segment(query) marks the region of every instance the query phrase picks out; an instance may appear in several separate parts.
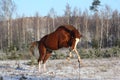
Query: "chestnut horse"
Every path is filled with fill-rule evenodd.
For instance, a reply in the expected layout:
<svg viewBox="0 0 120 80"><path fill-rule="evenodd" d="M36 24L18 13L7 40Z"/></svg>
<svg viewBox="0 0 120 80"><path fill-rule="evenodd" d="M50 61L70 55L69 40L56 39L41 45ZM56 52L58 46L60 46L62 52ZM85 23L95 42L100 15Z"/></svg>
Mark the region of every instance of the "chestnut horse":
<svg viewBox="0 0 120 80"><path fill-rule="evenodd" d="M78 52L76 48L77 45L80 40L80 39L82 36L76 28L71 25L64 25L60 26L53 32L47 35L46 34L43 38L42 37L40 41L36 41L31 44L30 50L32 53L33 54L34 54L34 50L35 46L37 47L39 51L39 55L40 55L38 59L39 68L39 72L41 68L40 65L41 67L41 62L42 62L44 69L42 70L46 70L46 65L45 67L46 60L50 57L53 50L57 50L61 48L66 47L66 48L70 47L70 54L68 55L71 55L71 51L75 51L78 57L78 60L81 64L81 60Z"/></svg>

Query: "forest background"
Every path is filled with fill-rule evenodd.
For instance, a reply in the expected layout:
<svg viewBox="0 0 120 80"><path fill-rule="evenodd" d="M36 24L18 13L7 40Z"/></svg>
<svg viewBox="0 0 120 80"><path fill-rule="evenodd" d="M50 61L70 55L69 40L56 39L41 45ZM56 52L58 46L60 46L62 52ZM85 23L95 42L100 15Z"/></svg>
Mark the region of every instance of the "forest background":
<svg viewBox="0 0 120 80"><path fill-rule="evenodd" d="M10 58L8 59L19 58L23 57L22 58L26 59L29 54L29 44L33 41L40 40L43 36L52 32L58 27L61 25L66 24L70 24L76 27L82 35L83 35L82 40L78 45L78 49L83 58L96 57L110 57L114 56L119 57L120 55L120 12L117 10L112 10L110 6L106 5L104 7L103 5L101 9L92 9L94 5L91 1L92 5L91 7L90 5L90 10L85 9L87 10L81 11L79 8L75 7L72 11L71 8L71 4L70 6L67 2L66 4L63 15L57 15L55 10L52 7L46 16L40 16L40 12L36 12L34 16L31 16L27 17L23 15L22 17L17 16L15 19L12 14L16 13L17 6L16 5L13 0L0 0L0 52L3 53L0 59L3 59ZM64 57L63 53L62 55L55 54L57 55L53 58L61 58L60 56ZM93 0L93 2L96 1L100 1L98 0ZM6 57L6 58L3 58L4 55ZM7 55L7 57L6 56L5 55ZM13 56L14 54L14 58Z"/></svg>

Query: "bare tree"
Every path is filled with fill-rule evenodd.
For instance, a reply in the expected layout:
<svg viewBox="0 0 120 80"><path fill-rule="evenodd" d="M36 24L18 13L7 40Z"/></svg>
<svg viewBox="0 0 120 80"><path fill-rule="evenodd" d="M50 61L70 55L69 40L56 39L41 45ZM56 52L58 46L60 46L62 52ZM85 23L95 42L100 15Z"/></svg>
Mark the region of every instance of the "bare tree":
<svg viewBox="0 0 120 80"><path fill-rule="evenodd" d="M101 27L100 32L100 48L102 48L103 44L102 46L103 42L103 37L104 25L104 15L105 15L103 10L101 10L100 18L101 16L100 22L101 26L99 27Z"/></svg>
<svg viewBox="0 0 120 80"><path fill-rule="evenodd" d="M10 25L11 23L10 22L12 21L10 21L13 14L14 11L15 13L16 8L15 3L11 0L0 0L0 8L1 14L0 14L3 18L3 20L7 21L7 34L8 42L8 46L10 46L12 42L12 38L11 40L12 36L12 31L11 33L12 29L11 27L10 29Z"/></svg>
<svg viewBox="0 0 120 80"><path fill-rule="evenodd" d="M52 27L51 25L53 31L55 28L55 23L56 11L55 13L54 8L51 8L49 14L52 19Z"/></svg>
<svg viewBox="0 0 120 80"><path fill-rule="evenodd" d="M34 19L34 23L33 26L35 35L33 36L35 36L35 40L40 40L40 24L39 13L37 12Z"/></svg>
<svg viewBox="0 0 120 80"><path fill-rule="evenodd" d="M70 24L71 10L71 8L69 4L67 3L65 11L65 14L64 14L67 21L67 24Z"/></svg>
<svg viewBox="0 0 120 80"><path fill-rule="evenodd" d="M88 27L88 21L89 15L88 17L88 13L87 9L84 13L83 11L83 20L84 30L85 34L84 32L85 36L85 38L87 42L91 42L90 39L91 41L90 36L90 35ZM86 44L86 48L88 48L88 44L86 42L85 46Z"/></svg>
<svg viewBox="0 0 120 80"><path fill-rule="evenodd" d="M114 12L113 10L112 17L110 24L111 23L110 25L112 25L110 32L112 34L110 34L113 38L111 39L113 40L112 43L116 44L114 46L119 44L118 41L119 43L120 35L120 20L119 13L116 9ZM114 38L115 36L117 38ZM112 46L113 46L113 45L112 44ZM113 37L113 36L114 36L114 37Z"/></svg>
<svg viewBox="0 0 120 80"><path fill-rule="evenodd" d="M75 24L75 26L78 30L79 26L78 28L79 22L79 11L77 7L75 7L72 13L72 18L71 16L72 20L71 22L74 26Z"/></svg>
<svg viewBox="0 0 120 80"><path fill-rule="evenodd" d="M105 27L106 30L106 42L107 42L106 46L108 46L109 35L110 25L110 21L111 11L110 7L106 5L105 8L105 15L106 13L105 17L106 21L106 26L105 24L106 28Z"/></svg>

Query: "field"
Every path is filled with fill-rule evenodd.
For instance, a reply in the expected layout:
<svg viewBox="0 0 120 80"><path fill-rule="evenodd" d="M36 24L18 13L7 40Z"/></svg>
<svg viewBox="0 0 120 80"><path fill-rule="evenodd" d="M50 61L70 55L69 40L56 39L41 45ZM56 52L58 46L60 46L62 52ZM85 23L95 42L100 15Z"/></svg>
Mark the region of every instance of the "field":
<svg viewBox="0 0 120 80"><path fill-rule="evenodd" d="M12 60L0 61L0 80L120 80L120 59L118 58L102 58L98 59L82 59L83 63L80 67L79 69L79 63L78 65L77 59L71 59L71 61L69 62L64 59L62 60L48 60L47 63L47 71L43 73L38 72L38 66L36 65L29 65L27 64L31 61L29 60Z"/></svg>

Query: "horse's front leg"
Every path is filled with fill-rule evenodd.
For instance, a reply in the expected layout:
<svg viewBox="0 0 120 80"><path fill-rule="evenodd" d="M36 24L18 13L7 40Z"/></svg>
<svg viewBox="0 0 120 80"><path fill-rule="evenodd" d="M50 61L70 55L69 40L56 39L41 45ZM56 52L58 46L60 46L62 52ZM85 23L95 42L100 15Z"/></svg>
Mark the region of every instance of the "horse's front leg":
<svg viewBox="0 0 120 80"><path fill-rule="evenodd" d="M70 61L71 56L72 58L72 54L71 50L68 56L67 55L67 60Z"/></svg>
<svg viewBox="0 0 120 80"><path fill-rule="evenodd" d="M80 40L81 39L77 38L75 40L75 45L73 50L74 50L78 57L78 60L81 64L82 62L80 56L76 48L78 43Z"/></svg>
<svg viewBox="0 0 120 80"><path fill-rule="evenodd" d="M75 40L73 42L72 46L73 52L74 50L77 55L78 59L78 60L81 64L82 62L80 56L76 48L78 43L80 40L79 38L75 38Z"/></svg>
<svg viewBox="0 0 120 80"><path fill-rule="evenodd" d="M76 53L78 58L78 63L79 61L81 65L82 62L81 57L80 56L77 50L78 49L74 49L75 53Z"/></svg>

